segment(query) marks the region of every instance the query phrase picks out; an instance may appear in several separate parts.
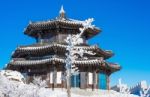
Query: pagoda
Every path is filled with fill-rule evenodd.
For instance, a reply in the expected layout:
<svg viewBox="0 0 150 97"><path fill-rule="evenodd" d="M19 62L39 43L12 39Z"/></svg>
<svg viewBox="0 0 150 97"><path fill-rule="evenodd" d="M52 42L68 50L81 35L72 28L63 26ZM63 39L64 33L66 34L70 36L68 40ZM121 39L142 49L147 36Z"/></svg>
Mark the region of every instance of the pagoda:
<svg viewBox="0 0 150 97"><path fill-rule="evenodd" d="M26 78L28 82L32 82L34 76L35 77L41 77L42 79L47 81L48 87L53 89L56 88L66 88L66 81L61 79L65 74L66 69L65 68L65 61L66 57L65 53L67 52L66 47L67 49L67 45L65 41L69 34L71 35L75 35L80 33L79 27L80 28L84 27L83 26L82 21L71 19L66 17L66 13L62 7L59 13L59 16L54 19L49 20L45 21L35 22L30 22L26 28L24 32L24 34L36 39L36 43L30 45L17 47L15 51L13 52L11 61L7 65L6 69L12 70L16 70L26 75ZM71 86L74 87L78 87L82 89L86 89L88 88L95 89L99 89L103 88L103 86L107 88L105 89L110 89L110 75L115 72L120 70L121 68L118 64L107 62L107 58L108 59L114 55L112 51L106 50L104 50L98 47L98 45L91 45L93 46L88 45L88 40L100 33L102 31L98 27L94 27L94 29L88 28L90 29L86 29L84 33L81 37L83 41L80 45L76 45L75 48L81 48L85 50L91 51L95 53L94 55L84 54L84 56L85 57L76 59L73 63L79 70L79 74L71 76Z"/></svg>

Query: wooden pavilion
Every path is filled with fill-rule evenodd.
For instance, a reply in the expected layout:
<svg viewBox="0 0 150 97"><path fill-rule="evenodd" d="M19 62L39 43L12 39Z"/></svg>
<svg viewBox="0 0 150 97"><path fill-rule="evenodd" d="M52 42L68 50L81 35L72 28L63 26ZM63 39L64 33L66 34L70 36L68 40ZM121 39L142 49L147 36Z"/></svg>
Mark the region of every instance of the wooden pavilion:
<svg viewBox="0 0 150 97"><path fill-rule="evenodd" d="M34 38L36 39L36 43L31 45L24 46L20 46L16 49L12 55L12 60L8 63L7 68L7 69L20 71L22 73L27 75L28 82L32 81L34 76L39 76L44 80L46 80L49 87L54 89L55 88L64 88L66 87L66 83L63 79L62 81L62 76L65 75L65 63L66 55L65 57L66 49L67 46L65 40L69 34L74 35L80 33L79 28L83 27L81 21L76 20L67 18L64 10L62 8L59 15L59 16L54 19L49 20L45 21L35 22L30 22L26 29L25 28L24 34ZM96 53L95 55L91 55L85 54L83 58L78 58L73 64L77 66L79 70L79 74L77 78L72 77L72 85L76 79L77 82L75 82L77 87L79 87L83 89L90 88L94 89L101 88L99 84L100 84L101 80L99 75L101 74L105 74L106 78L106 83L107 89L111 88L109 84L110 82L109 78L111 74L121 69L121 67L117 64L107 62L107 58L108 59L114 55L112 51L104 50L98 47L98 45L91 45L93 46L88 45L88 39L90 39L101 32L101 29L100 29L96 27L93 29L87 29L82 36L83 42L82 44L74 46L76 47L74 48L81 48Z"/></svg>

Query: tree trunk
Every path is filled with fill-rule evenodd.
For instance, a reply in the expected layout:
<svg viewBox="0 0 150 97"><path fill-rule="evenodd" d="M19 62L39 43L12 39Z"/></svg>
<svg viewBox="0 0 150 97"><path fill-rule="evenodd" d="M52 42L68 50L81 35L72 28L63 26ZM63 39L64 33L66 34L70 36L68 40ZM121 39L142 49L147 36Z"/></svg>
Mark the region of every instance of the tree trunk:
<svg viewBox="0 0 150 97"><path fill-rule="evenodd" d="M67 69L68 76L67 77L67 93L68 97L71 97L71 89L70 85L71 75L71 69Z"/></svg>

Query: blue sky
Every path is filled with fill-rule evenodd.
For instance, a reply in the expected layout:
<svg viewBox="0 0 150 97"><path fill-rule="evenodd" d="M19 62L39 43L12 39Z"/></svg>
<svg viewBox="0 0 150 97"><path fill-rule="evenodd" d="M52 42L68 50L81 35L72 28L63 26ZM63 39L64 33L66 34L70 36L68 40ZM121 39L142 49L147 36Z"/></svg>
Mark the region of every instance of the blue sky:
<svg viewBox="0 0 150 97"><path fill-rule="evenodd" d="M90 40L89 41L90 44L99 44L100 47L107 50L113 50L115 56L108 61L118 63L122 66L122 70L116 73L111 76L111 84L113 85L117 82L118 78L122 78L124 82L130 85L133 85L138 82L142 80L147 80L150 84L150 24L150 0L4 0L0 2L0 31L1 35L0 40L1 47L0 48L0 68L2 69L6 63L10 60L11 53L15 50L17 46L31 44L35 42L35 40L23 34L23 29L26 27L30 20L35 21L46 20L57 17L61 5L64 5L68 17L75 19L84 20L91 17L95 18L94 24L102 29L104 31Z"/></svg>

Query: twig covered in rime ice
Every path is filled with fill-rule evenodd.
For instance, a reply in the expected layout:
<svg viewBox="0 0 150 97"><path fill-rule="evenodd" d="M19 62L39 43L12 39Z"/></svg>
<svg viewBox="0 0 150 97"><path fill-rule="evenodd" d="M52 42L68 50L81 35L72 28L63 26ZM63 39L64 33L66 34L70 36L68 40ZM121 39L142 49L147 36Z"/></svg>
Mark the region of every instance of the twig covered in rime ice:
<svg viewBox="0 0 150 97"><path fill-rule="evenodd" d="M91 28L92 29L96 26L92 25L92 22L95 20L92 18L89 19L88 19L82 22L83 28L79 28L80 32L80 33L76 35L71 35L73 36L69 35L68 36L66 40L65 38L65 40L67 44L68 45L66 50L68 51L66 54L67 58L66 59L66 71L68 69L72 69L71 66L72 68L72 64L75 60L76 59L79 57L75 55L80 55L78 56L83 57L84 53L92 55L94 55L96 54L91 51L84 50L81 48L74 48L75 45L79 45L79 44L83 43L83 41L81 37L85 30Z"/></svg>

